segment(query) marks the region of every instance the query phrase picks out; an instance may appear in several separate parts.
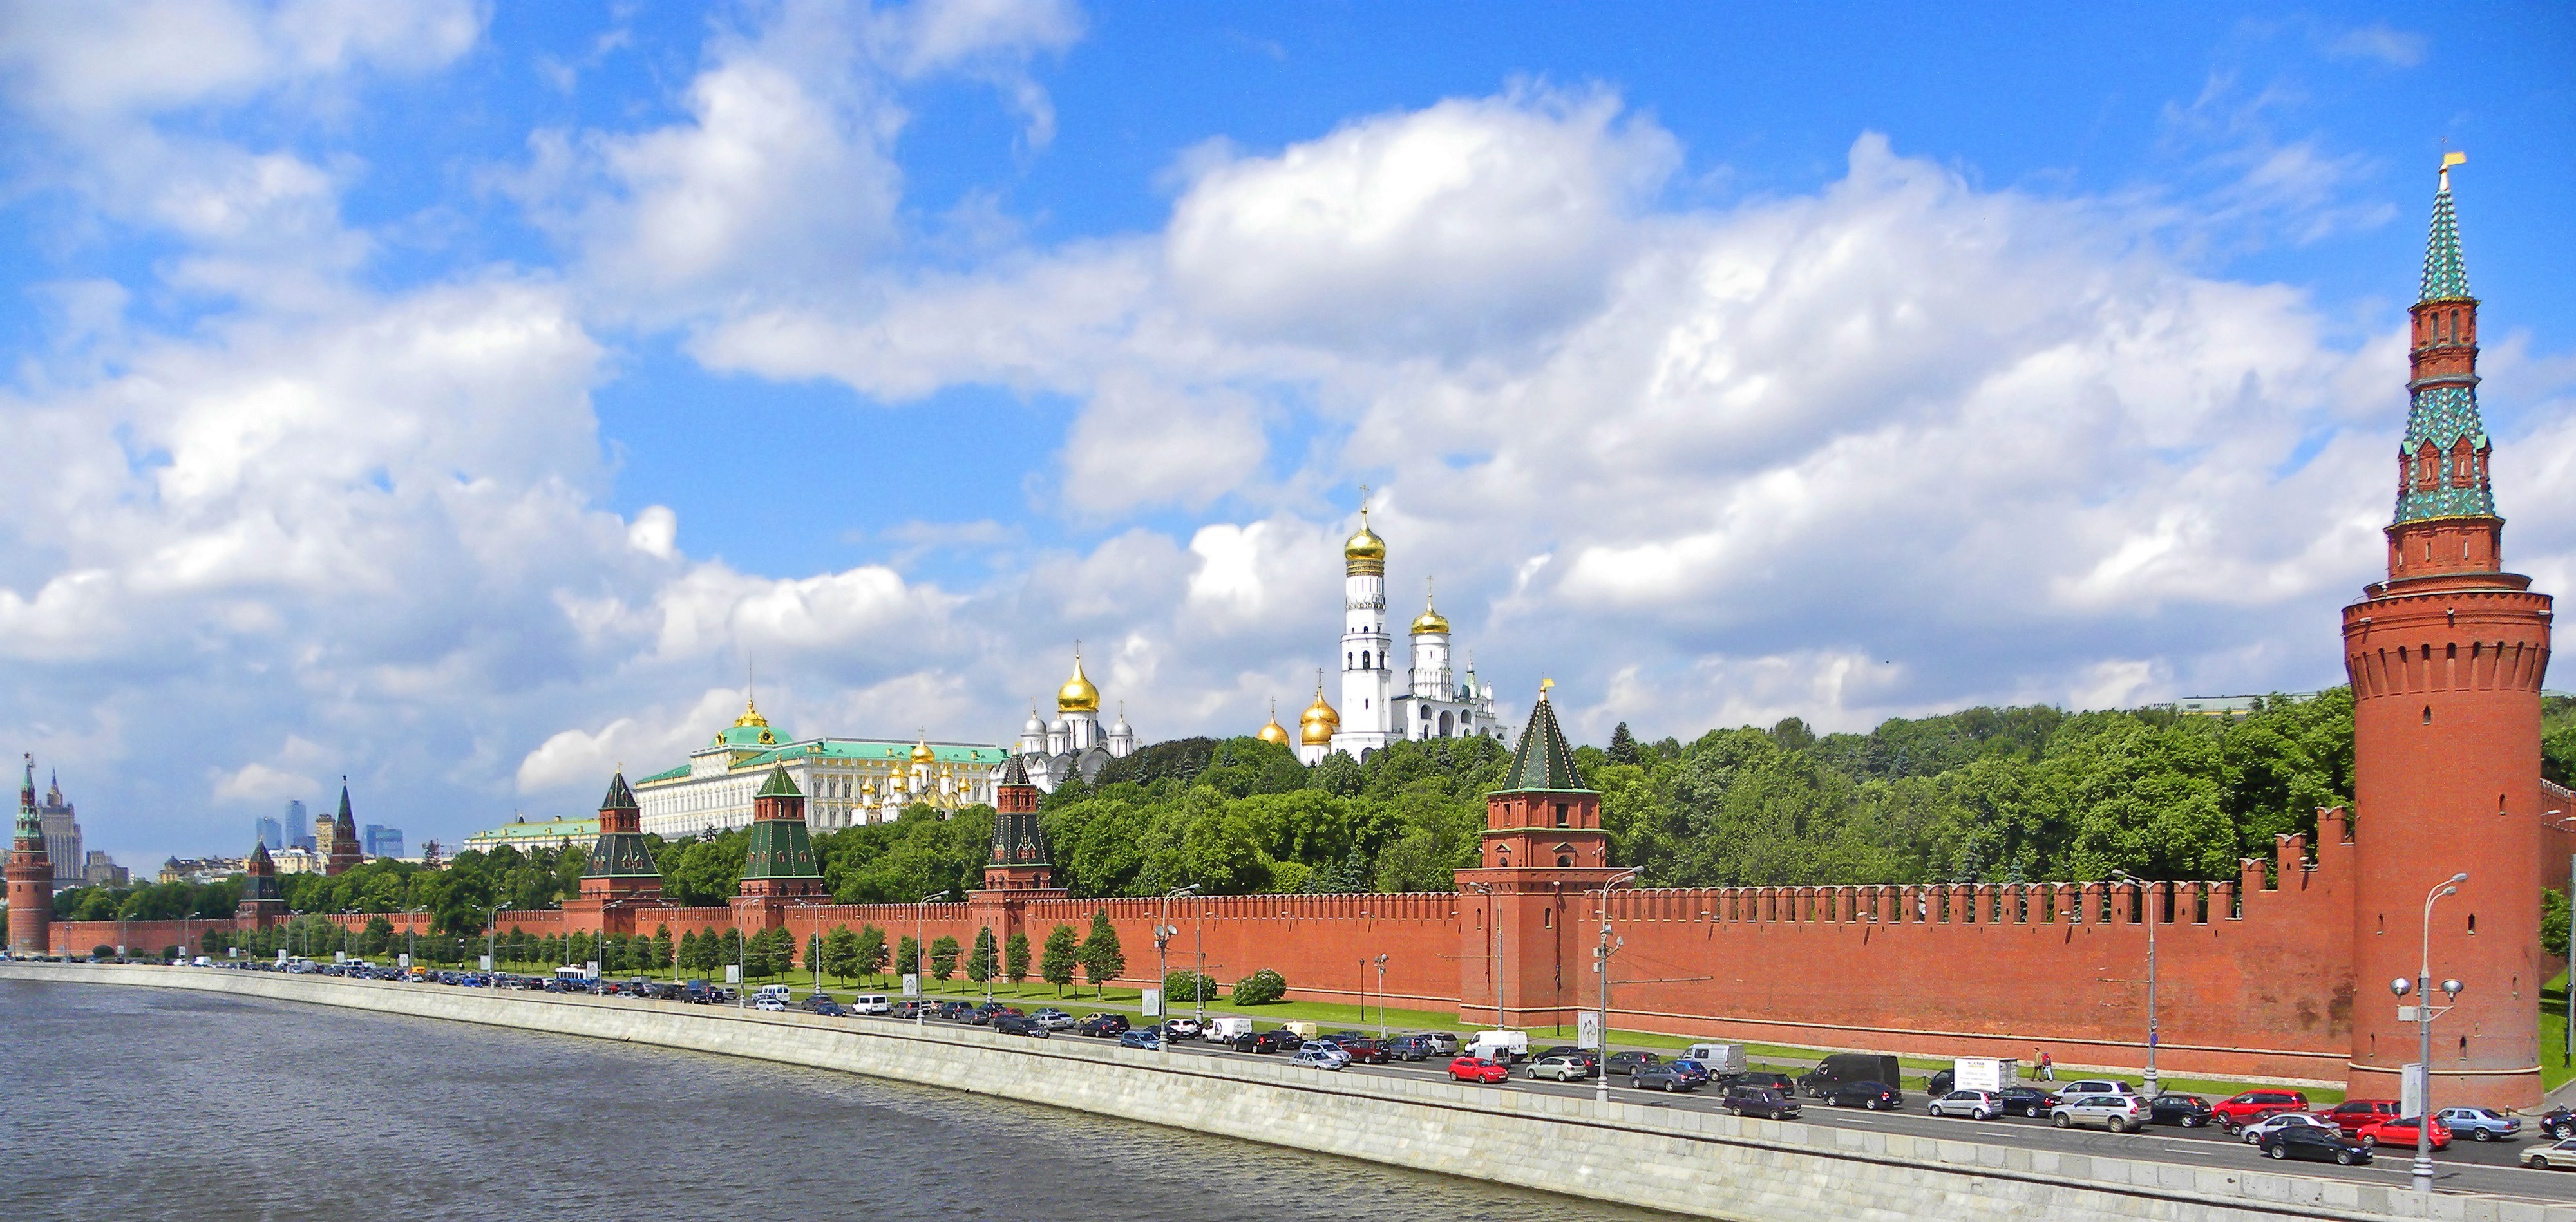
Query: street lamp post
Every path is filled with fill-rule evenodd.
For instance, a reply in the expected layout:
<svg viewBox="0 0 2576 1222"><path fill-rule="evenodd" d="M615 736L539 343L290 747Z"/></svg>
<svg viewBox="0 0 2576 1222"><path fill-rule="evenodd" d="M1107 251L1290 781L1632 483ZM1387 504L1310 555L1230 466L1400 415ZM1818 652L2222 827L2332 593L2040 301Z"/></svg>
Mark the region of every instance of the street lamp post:
<svg viewBox="0 0 2576 1222"><path fill-rule="evenodd" d="M1161 1034L1156 1041L1157 1051L1169 1052L1170 1019L1169 1015L1167 945L1170 938L1177 930L1167 922L1169 899L1198 893L1200 885L1192 883L1163 894L1158 909L1158 919L1153 931L1158 960L1158 994L1162 995L1157 1015ZM1194 996L1200 992L1195 982L1193 988Z"/></svg>
<svg viewBox="0 0 2576 1222"><path fill-rule="evenodd" d="M487 930L486 976L488 986L497 998L498 992L497 926L500 914L511 907L507 902L495 904Z"/></svg>
<svg viewBox="0 0 2576 1222"><path fill-rule="evenodd" d="M1608 894L1618 883L1635 879L1641 872L1641 868L1631 868L1605 880L1599 893L1601 924L1595 967L1600 976L1597 1014L1599 1073L1596 1083L1596 1102L1605 1106L1609 1100L1609 1034L1610 960L1617 947L1614 943L1608 906Z"/></svg>
<svg viewBox="0 0 2576 1222"><path fill-rule="evenodd" d="M1194 968L1199 983L1194 986L1194 998L1196 1002L1196 1020L1199 1024L1204 1038L1207 1026L1206 1007L1206 994L1212 990L1206 984L1206 964L1204 952L1203 923L1206 897L1202 894L1194 910Z"/></svg>
<svg viewBox="0 0 2576 1222"><path fill-rule="evenodd" d="M2416 1119L2416 1151L2410 1174L2414 1191L2430 1195L2434 1171L2430 1147L2431 1115L2430 1024L2438 1012L2430 1003L2429 941L2432 910L2439 898L2457 893L2459 885L2469 878L2468 872L2459 872L2430 889L2424 902L2418 974L2412 983L2401 977L2391 982L2392 992L2402 997L2413 991L2417 1005L2399 1008L2401 1022L2410 1010L2419 1029L2419 1054L2416 1068L2420 1078ZM2464 986L2454 978L2441 982L2445 993L2454 1001Z"/></svg>
<svg viewBox="0 0 2576 1222"><path fill-rule="evenodd" d="M917 1030L926 1028L926 1013L927 990L921 986L921 961L925 953L924 940L926 936L926 904L932 901L944 899L950 892L943 890L922 896L917 906L917 927L913 961L908 965L916 983L917 995L914 999Z"/></svg>
<svg viewBox="0 0 2576 1222"><path fill-rule="evenodd" d="M2147 1050L2144 1074L2145 1094L2150 1100L2160 1095L2160 1080L2156 1060L2160 1036L2157 1018L2157 972L2156 931L2161 915L2154 911L2148 884L2124 871L2114 869L2113 878L2137 885L2139 891L2141 912L2147 923L2146 995Z"/></svg>
<svg viewBox="0 0 2576 1222"><path fill-rule="evenodd" d="M1390 956L1383 952L1374 957L1378 975L1378 995L1380 1014L1381 1042L1385 1041L1389 1036L1387 1014L1385 977Z"/></svg>

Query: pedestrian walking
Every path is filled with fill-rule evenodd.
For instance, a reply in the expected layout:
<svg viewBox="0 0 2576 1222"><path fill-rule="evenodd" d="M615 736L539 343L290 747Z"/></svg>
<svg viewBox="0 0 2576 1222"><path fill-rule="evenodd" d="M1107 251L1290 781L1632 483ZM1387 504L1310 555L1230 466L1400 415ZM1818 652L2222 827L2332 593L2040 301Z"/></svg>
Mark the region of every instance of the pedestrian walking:
<svg viewBox="0 0 2576 1222"><path fill-rule="evenodd" d="M2053 1057L2042 1049L2038 1055L2038 1066L2041 1080L2055 1082Z"/></svg>

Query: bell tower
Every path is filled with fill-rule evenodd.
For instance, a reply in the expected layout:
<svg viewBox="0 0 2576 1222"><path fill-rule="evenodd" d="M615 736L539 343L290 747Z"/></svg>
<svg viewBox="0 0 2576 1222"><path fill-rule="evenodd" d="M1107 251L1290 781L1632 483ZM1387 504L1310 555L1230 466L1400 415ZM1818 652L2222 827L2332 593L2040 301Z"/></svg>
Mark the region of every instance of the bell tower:
<svg viewBox="0 0 2576 1222"><path fill-rule="evenodd" d="M2501 532L2489 476L2490 439L2483 430L2476 397L2477 312L2464 269L2448 171L2466 158L2453 152L2442 164L2418 301L2412 308L2411 401L2388 540L2388 576L2342 612L2345 660L2355 702L2355 964L2350 1092L2355 1096L2400 1097L2403 1067L2418 1060L2417 1024L2399 1019L2387 982L2429 969L2431 980L2457 979L2466 987L2432 1026L2431 1085L2435 1106L2528 1107L2539 1103L2538 1007L2541 984L2553 973L2539 938L2541 797L2540 696L2550 648L2551 597L2530 591L2530 578L2501 570ZM2427 896L2464 871L2457 892L2426 907Z"/></svg>

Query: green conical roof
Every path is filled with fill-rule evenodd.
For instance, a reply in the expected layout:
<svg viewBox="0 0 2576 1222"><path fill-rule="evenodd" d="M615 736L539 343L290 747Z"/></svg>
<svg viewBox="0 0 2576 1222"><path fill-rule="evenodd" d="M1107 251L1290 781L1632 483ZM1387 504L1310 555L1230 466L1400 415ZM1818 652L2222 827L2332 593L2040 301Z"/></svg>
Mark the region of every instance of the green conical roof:
<svg viewBox="0 0 2576 1222"><path fill-rule="evenodd" d="M659 877L658 869L644 836L639 833L606 833L596 839L584 872L584 877Z"/></svg>
<svg viewBox="0 0 2576 1222"><path fill-rule="evenodd" d="M803 795L782 765L774 762L770 773L754 797L802 797Z"/></svg>
<svg viewBox="0 0 2576 1222"><path fill-rule="evenodd" d="M2418 302L2471 298L2471 293L2460 249L2454 205L2446 170L2435 200Z"/></svg>
<svg viewBox="0 0 2576 1222"><path fill-rule="evenodd" d="M33 838L41 843L43 835L41 820L36 811L32 775L32 755L26 757L25 771L21 795L21 803L13 831L15 838L22 840Z"/></svg>
<svg viewBox="0 0 2576 1222"><path fill-rule="evenodd" d="M1576 770L1572 750L1559 727L1543 688L1519 740L1511 767L1498 792L1536 791L1589 792Z"/></svg>
<svg viewBox="0 0 2576 1222"><path fill-rule="evenodd" d="M640 808L621 770L613 775L611 784L601 805L600 810L636 810Z"/></svg>

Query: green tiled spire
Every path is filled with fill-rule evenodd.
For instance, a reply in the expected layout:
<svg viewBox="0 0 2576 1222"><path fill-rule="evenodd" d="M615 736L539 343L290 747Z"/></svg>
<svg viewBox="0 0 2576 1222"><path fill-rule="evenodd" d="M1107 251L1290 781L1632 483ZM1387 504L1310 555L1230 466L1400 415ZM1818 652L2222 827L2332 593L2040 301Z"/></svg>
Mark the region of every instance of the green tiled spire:
<svg viewBox="0 0 2576 1222"><path fill-rule="evenodd" d="M782 764L773 763L771 772L754 797L803 797Z"/></svg>
<svg viewBox="0 0 2576 1222"><path fill-rule="evenodd" d="M2418 302L2469 299L2471 294L2460 250L2455 211L2446 168L2435 200Z"/></svg>
<svg viewBox="0 0 2576 1222"><path fill-rule="evenodd" d="M32 838L41 845L43 835L41 821L36 808L32 776L32 754L26 757L24 778L22 783L21 802L14 829L14 837L21 842Z"/></svg>
<svg viewBox="0 0 2576 1222"><path fill-rule="evenodd" d="M1576 770L1573 753L1561 731L1543 687L1517 746L1512 764L1498 792L1544 791L1565 792L1589 792Z"/></svg>
<svg viewBox="0 0 2576 1222"><path fill-rule="evenodd" d="M613 812L634 811L640 809L621 771L616 773L602 803L602 831L595 841L584 872L585 877L658 877L658 869L643 833L632 831L611 831L608 815Z"/></svg>
<svg viewBox="0 0 2576 1222"><path fill-rule="evenodd" d="M755 798L798 798L800 817L792 819L755 819L750 828L743 879L820 879L820 875L807 824L801 816L801 793L781 765L775 765Z"/></svg>

